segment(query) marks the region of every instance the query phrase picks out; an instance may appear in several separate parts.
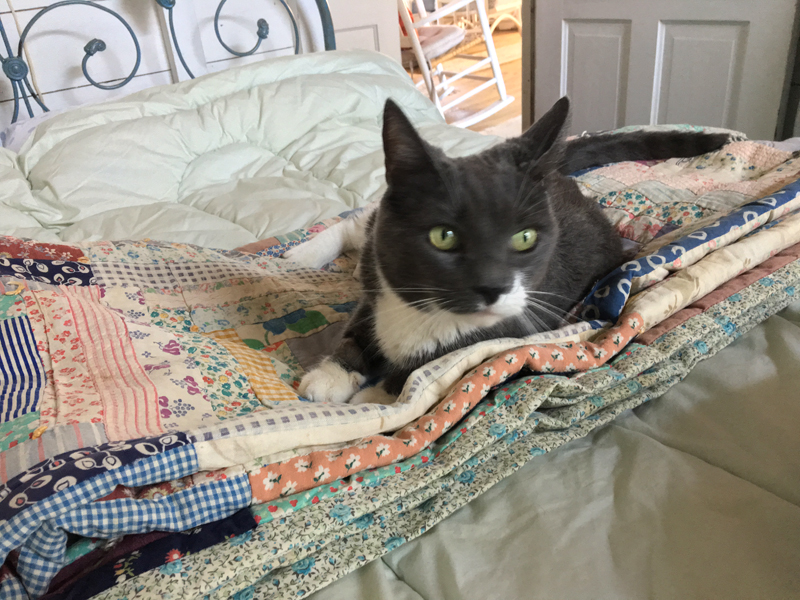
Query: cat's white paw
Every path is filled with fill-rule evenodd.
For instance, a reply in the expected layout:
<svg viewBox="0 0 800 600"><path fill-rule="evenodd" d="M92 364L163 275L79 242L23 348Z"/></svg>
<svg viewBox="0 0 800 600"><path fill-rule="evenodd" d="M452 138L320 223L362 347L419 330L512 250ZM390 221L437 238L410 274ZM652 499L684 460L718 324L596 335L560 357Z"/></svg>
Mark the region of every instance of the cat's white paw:
<svg viewBox="0 0 800 600"><path fill-rule="evenodd" d="M387 405L395 403L398 398L387 393L381 385L376 385L362 390L358 392L351 398L349 402L352 405L363 404L380 404Z"/></svg>
<svg viewBox="0 0 800 600"><path fill-rule="evenodd" d="M344 403L354 395L365 381L365 377L357 372L349 372L333 360L326 359L318 366L307 373L302 379L298 388L298 393L303 397L316 402Z"/></svg>
<svg viewBox="0 0 800 600"><path fill-rule="evenodd" d="M352 250L360 250L364 244L367 224L371 214L379 207L379 202L373 202L349 217L322 231L309 240L285 252L282 257L308 268L318 269L334 260L346 252Z"/></svg>
<svg viewBox="0 0 800 600"><path fill-rule="evenodd" d="M326 232L323 232L316 237L290 249L282 255L282 258L287 259L301 266L313 269L318 269L338 257L339 248L326 244L324 239L318 241L319 236Z"/></svg>

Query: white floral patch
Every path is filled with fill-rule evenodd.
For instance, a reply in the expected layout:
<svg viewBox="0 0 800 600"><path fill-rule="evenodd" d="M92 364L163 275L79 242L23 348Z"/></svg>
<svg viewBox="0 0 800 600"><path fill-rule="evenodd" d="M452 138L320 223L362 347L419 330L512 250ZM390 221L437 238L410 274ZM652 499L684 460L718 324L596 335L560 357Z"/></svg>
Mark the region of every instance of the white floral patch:
<svg viewBox="0 0 800 600"><path fill-rule="evenodd" d="M445 421L442 427L443 432L448 430L450 428L451 424L451 422L449 421Z"/></svg>
<svg viewBox="0 0 800 600"><path fill-rule="evenodd" d="M301 458L295 462L295 467L298 472L304 472L311 467L311 462L304 458Z"/></svg>
<svg viewBox="0 0 800 600"><path fill-rule="evenodd" d="M634 329L638 328L640 323L638 319L634 317L635 318L632 318L628 319L628 325L633 329Z"/></svg>
<svg viewBox="0 0 800 600"><path fill-rule="evenodd" d="M615 345L619 345L623 340L623 336L620 335L622 334L616 333L612 336L612 341Z"/></svg>
<svg viewBox="0 0 800 600"><path fill-rule="evenodd" d="M509 354L504 357L505 362L508 364L514 364L518 362L518 357L514 354Z"/></svg>
<svg viewBox="0 0 800 600"><path fill-rule="evenodd" d="M600 358L604 357L607 353L606 349L599 348L597 349L596 349L594 354L595 358Z"/></svg>
<svg viewBox="0 0 800 600"><path fill-rule="evenodd" d="M375 453L377 457L380 457L389 452L390 448L388 444L383 443L378 445L376 449L376 453Z"/></svg>
<svg viewBox="0 0 800 600"><path fill-rule="evenodd" d="M430 419L426 424L423 429L425 432L429 433L435 431L437 427L437 425L433 419Z"/></svg>
<svg viewBox="0 0 800 600"><path fill-rule="evenodd" d="M506 370L502 371L500 375L500 379L503 380L507 379L509 376L509 374Z"/></svg>
<svg viewBox="0 0 800 600"><path fill-rule="evenodd" d="M529 355L535 360L539 358L539 354L537 350L535 349L529 349Z"/></svg>
<svg viewBox="0 0 800 600"><path fill-rule="evenodd" d="M473 390L475 386L472 382L468 382L462 386L462 392L465 393L469 393Z"/></svg>
<svg viewBox="0 0 800 600"><path fill-rule="evenodd" d="M559 361L557 360L562 360L564 356L563 353L558 350L554 350L551 354L551 358L554 360Z"/></svg>
<svg viewBox="0 0 800 600"><path fill-rule="evenodd" d="M350 454L350 455L345 462L345 467L349 470L355 469L357 467L361 464L359 455L354 454Z"/></svg>
<svg viewBox="0 0 800 600"><path fill-rule="evenodd" d="M270 471L267 474L264 480L264 485L266 490L272 490L274 486L280 482L282 476Z"/></svg>
<svg viewBox="0 0 800 600"><path fill-rule="evenodd" d="M582 351L578 351L576 355L577 360L582 361L587 361L588 359L587 355Z"/></svg>
<svg viewBox="0 0 800 600"><path fill-rule="evenodd" d="M471 408L471 404L469 403L465 403L462 407L461 414L462 412L462 416L466 414L470 409Z"/></svg>
<svg viewBox="0 0 800 600"><path fill-rule="evenodd" d="M548 361L542 366L542 370L549 373L554 371L554 367L551 365L549 361Z"/></svg>
<svg viewBox="0 0 800 600"><path fill-rule="evenodd" d="M455 402L451 401L448 401L443 408L443 412L450 413L455 407Z"/></svg>
<svg viewBox="0 0 800 600"><path fill-rule="evenodd" d="M495 370L490 365L489 367L485 367L483 371L483 376L486 377L490 377L494 375L495 374Z"/></svg>
<svg viewBox="0 0 800 600"><path fill-rule="evenodd" d="M314 482L323 482L330 478L330 469L326 467L320 466L317 470L314 477Z"/></svg>
<svg viewBox="0 0 800 600"><path fill-rule="evenodd" d="M284 487L281 492L281 496L285 496L293 494L296 492L297 483L292 481L288 481Z"/></svg>
<svg viewBox="0 0 800 600"><path fill-rule="evenodd" d="M566 371L569 372L573 372L577 370L576 366L572 363L569 363L565 368Z"/></svg>
<svg viewBox="0 0 800 600"><path fill-rule="evenodd" d="M481 395L484 396L488 393L491 388L491 386L487 384L484 384L481 389Z"/></svg>

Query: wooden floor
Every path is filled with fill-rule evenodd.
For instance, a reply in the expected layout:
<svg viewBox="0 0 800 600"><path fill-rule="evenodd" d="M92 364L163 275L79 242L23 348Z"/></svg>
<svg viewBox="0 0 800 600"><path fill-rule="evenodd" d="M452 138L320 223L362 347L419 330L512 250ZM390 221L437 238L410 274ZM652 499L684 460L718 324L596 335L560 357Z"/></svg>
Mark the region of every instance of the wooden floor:
<svg viewBox="0 0 800 600"><path fill-rule="evenodd" d="M496 31L493 37L501 68L507 93L515 98L513 102L493 115L470 127L471 130L480 131L499 124L521 115L521 35L517 30L507 31ZM448 122L454 122L477 112L500 98L494 86L472 97L447 112L445 116ZM453 86L457 90L446 97L445 103L457 98L462 94L478 85L477 81L464 78L455 82ZM453 59L442 64L445 70L461 71L468 62L461 59ZM470 49L469 52L486 56L485 47L481 45L474 50ZM491 68L477 72L476 75L491 76ZM416 83L422 79L417 71L412 76ZM434 59L433 63L434 69L438 63ZM423 92L427 92L423 86Z"/></svg>

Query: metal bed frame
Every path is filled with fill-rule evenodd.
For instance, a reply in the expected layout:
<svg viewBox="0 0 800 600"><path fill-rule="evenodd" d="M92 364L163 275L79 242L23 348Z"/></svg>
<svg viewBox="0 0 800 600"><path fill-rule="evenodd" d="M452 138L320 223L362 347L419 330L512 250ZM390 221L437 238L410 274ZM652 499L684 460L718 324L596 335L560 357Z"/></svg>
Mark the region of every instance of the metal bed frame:
<svg viewBox="0 0 800 600"><path fill-rule="evenodd" d="M20 36L16 56L14 53L1 20L0 21L0 35L3 44L0 48L0 62L3 74L11 81L14 97L14 109L12 123L17 121L22 103L30 117L34 117L34 109L36 105L44 112L50 111L35 91L29 79L30 70L23 56L23 48L28 35L35 24L45 14L63 7L73 5L89 6L109 14L121 22L129 33L134 43L136 51L135 65L127 77L115 84L103 84L96 81L89 75L87 68L88 61L97 53L106 50L107 45L102 39L94 38L84 46L84 55L81 66L84 77L94 87L105 90L119 89L127 84L135 77L141 62L141 49L135 31L123 17L113 10L91 0L61 0L38 11L23 30ZM214 18L214 28L217 39L223 48L235 57L244 57L254 54L269 35L269 23L264 19L258 19L256 34L258 39L254 47L246 52L236 51L226 44L221 35L219 23L223 8L228 0L220 0ZM177 39L173 16L173 10L178 0L154 0L167 14L169 31L176 54L182 67L190 78L195 78L184 58ZM315 0L322 24L325 51L336 49L333 25L327 0ZM285 0L279 0L289 17L292 24L294 37L294 54L300 54L300 40L296 18L292 10Z"/></svg>

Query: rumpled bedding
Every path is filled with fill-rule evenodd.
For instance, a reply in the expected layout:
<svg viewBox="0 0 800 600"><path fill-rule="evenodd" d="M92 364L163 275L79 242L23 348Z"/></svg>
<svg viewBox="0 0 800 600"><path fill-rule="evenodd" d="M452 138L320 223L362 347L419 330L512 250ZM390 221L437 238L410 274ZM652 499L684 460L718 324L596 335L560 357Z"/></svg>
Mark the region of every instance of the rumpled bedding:
<svg viewBox="0 0 800 600"><path fill-rule="evenodd" d="M3 196L25 231L0 240L0 366L3 400L0 422L0 546L5 562L0 573L0 591L9 597L156 598L298 597L407 542L530 460L611 421L616 415L664 393L698 364L790 302L800 281L800 163L788 152L744 140L697 159L614 165L577 174L578 183L605 208L621 233L641 254L597 284L582 306L581 320L531 338L488 341L445 356L412 374L396 404L351 406L308 403L294 391L303 372L333 346L359 295L352 256L343 257L319 271L305 270L278 256L338 220L338 216L271 238L254 216L260 210L305 222L373 200L381 189L379 114L387 95L407 101L425 136L455 153L475 151L496 141L442 125L395 65L362 52L275 61L145 93L106 106L98 115L66 113L42 125L18 158L10 155L6 179L27 197ZM181 236L205 236L205 229L181 233L179 218L186 210L213 229L189 188L202 195L231 150L258 166L218 178L234 195L230 209L244 216L222 249L189 243ZM166 241L68 241L91 222L113 240L115 227L128 219ZM301 131L269 130L266 142L251 143L253 113L264 126L290 114L290 105L308 107ZM294 166L261 180L265 147ZM329 84L343 91L342 105L322 105L317 96ZM276 201L288 185L295 187L297 212ZM138 218L155 204L161 212L157 223ZM185 176L170 189L161 167ZM317 212L323 187L338 198ZM150 202L157 190L178 194L167 202ZM120 150L102 161L101 140ZM356 202L347 205L348 192L366 182ZM132 198L133 209L105 198ZM385 86L367 84L383 72ZM229 249L247 243L247 252Z"/></svg>

